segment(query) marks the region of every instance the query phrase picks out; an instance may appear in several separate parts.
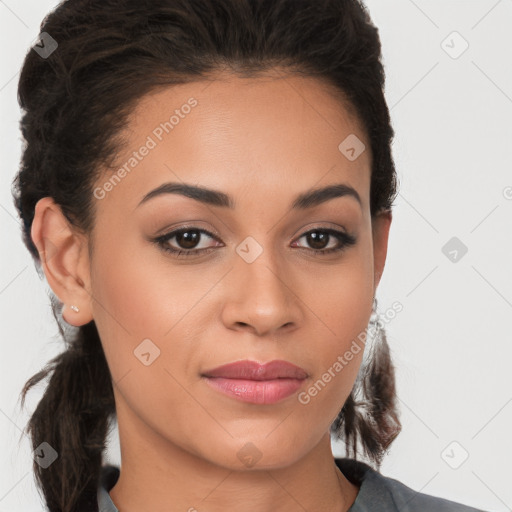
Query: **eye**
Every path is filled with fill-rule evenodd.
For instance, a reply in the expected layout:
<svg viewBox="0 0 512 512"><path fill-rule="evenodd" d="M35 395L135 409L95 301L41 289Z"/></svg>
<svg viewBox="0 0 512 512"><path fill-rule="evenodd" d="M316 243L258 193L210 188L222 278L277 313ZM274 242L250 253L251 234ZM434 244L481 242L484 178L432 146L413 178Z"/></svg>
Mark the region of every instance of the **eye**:
<svg viewBox="0 0 512 512"><path fill-rule="evenodd" d="M185 227L163 235L155 239L154 242L163 250L178 256L188 256L207 251L214 248L213 247L201 248L196 248L198 243L205 235L216 240L218 239L211 233L203 229L195 227ZM169 242L173 239L176 239L175 243L179 245L177 248L172 246Z"/></svg>
<svg viewBox="0 0 512 512"><path fill-rule="evenodd" d="M312 248L304 248L316 254L328 254L342 251L348 247L353 245L357 242L355 237L344 232L332 229L325 228L321 229L319 228L307 232L301 236L298 240L304 238L306 241ZM328 247L331 242L337 242L333 247Z"/></svg>
<svg viewBox="0 0 512 512"><path fill-rule="evenodd" d="M205 236L221 243L216 236L206 230L194 226L190 227L184 227L161 236L153 240L163 251L170 253L177 257L186 257L195 255L199 253L207 253L212 251L217 245L202 247L198 247L199 243ZM357 242L354 236L341 231L328 228L317 228L303 234L298 240L304 239L312 247L297 247L299 248L319 255L323 255L342 251ZM334 242L336 244L332 247L327 247ZM174 245L170 242L175 239Z"/></svg>

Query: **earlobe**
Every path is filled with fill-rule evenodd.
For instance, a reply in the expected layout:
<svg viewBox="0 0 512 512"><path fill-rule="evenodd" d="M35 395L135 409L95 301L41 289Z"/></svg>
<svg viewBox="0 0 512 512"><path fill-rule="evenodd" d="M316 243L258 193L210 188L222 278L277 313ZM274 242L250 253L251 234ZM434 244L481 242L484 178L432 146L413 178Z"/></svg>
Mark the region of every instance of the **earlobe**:
<svg viewBox="0 0 512 512"><path fill-rule="evenodd" d="M392 220L392 214L391 210L386 210L377 215L372 222L373 241L374 259L374 293L375 293L383 273L387 254L387 250L390 228Z"/></svg>
<svg viewBox="0 0 512 512"><path fill-rule="evenodd" d="M38 250L42 267L49 285L55 294L65 305L61 314L68 324L76 326L84 325L92 320L91 297L89 286L89 266L87 248L87 241L73 229L60 208L51 197L44 197L37 202L31 230L31 237ZM70 309L71 305L77 306L78 311Z"/></svg>

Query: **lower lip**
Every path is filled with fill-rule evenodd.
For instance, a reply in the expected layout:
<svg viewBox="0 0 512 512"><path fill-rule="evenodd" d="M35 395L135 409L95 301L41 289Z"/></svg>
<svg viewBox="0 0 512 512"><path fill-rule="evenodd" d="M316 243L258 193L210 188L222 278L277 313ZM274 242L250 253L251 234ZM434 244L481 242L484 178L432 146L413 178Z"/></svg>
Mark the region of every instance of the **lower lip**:
<svg viewBox="0 0 512 512"><path fill-rule="evenodd" d="M207 377L206 380L211 387L225 394L233 397L241 401L257 404L273 404L295 393L302 385L304 381L299 379L285 378L261 381L223 378L219 377Z"/></svg>

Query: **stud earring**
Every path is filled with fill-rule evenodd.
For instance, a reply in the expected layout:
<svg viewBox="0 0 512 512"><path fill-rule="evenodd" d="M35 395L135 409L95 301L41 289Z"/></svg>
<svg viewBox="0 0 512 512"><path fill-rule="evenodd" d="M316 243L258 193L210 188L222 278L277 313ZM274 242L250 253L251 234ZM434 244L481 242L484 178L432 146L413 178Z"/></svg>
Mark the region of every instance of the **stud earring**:
<svg viewBox="0 0 512 512"><path fill-rule="evenodd" d="M79 312L79 308L75 305L71 305L70 308L71 309L76 312Z"/></svg>

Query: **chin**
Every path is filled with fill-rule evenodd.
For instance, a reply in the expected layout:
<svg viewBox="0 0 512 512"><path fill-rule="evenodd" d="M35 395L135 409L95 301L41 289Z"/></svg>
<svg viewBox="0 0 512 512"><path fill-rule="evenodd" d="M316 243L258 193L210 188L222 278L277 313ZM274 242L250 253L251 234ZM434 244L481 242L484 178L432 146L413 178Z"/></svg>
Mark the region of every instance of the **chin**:
<svg viewBox="0 0 512 512"><path fill-rule="evenodd" d="M291 435L284 439L265 432L258 436L246 437L242 439L231 438L229 444L217 443L214 447L214 452L208 457L212 463L234 471L249 471L279 469L284 468L296 462L301 456L303 451L307 451L305 446L301 450L301 445L296 436ZM212 447L210 444L210 451Z"/></svg>

